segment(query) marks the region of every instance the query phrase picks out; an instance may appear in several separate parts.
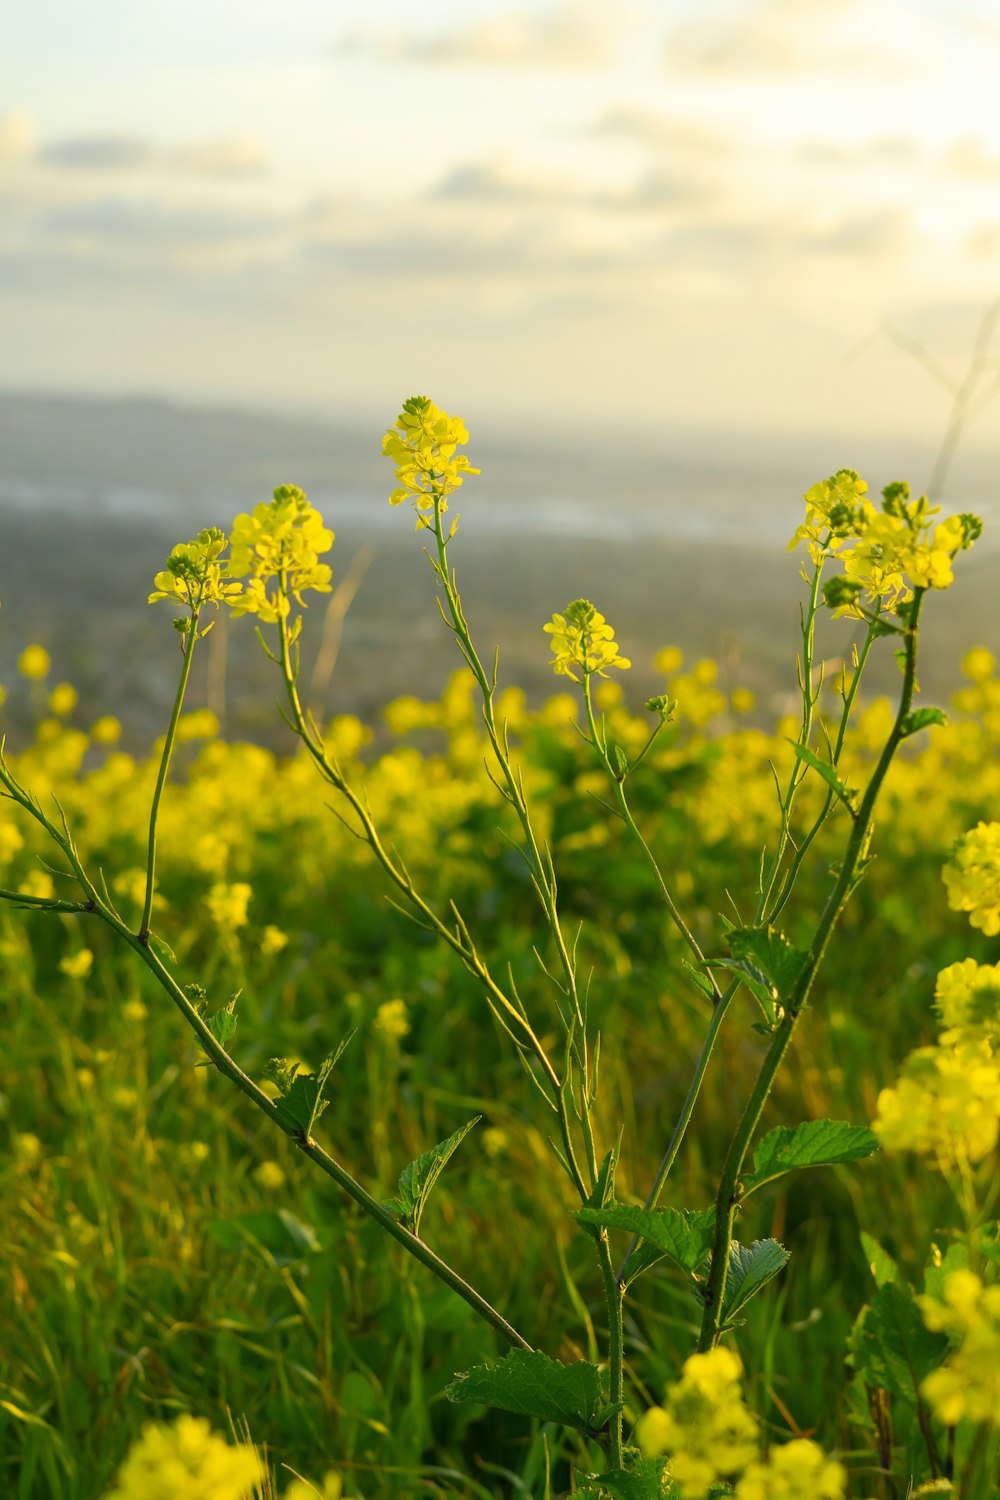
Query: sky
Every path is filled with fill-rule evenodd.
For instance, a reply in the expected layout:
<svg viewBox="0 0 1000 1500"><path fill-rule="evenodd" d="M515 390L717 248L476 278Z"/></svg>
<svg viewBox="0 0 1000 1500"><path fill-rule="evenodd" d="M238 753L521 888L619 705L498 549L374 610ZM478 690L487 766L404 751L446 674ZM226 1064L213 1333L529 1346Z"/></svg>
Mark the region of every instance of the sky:
<svg viewBox="0 0 1000 1500"><path fill-rule="evenodd" d="M0 45L0 389L162 395L192 402L239 403L348 418L390 412L415 391L494 429L648 435L680 427L704 434L841 432L911 438L941 427L984 311L1000 294L1000 6L993 0L423 0L39 0L7 8ZM976 438L997 445L999 404L979 417ZM909 340L929 352L940 379L900 346Z"/></svg>

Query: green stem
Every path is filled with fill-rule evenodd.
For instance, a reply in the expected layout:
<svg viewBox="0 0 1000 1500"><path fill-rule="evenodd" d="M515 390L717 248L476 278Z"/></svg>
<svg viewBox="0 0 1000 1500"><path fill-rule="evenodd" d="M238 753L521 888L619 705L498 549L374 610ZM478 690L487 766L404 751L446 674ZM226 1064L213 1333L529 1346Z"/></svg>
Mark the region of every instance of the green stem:
<svg viewBox="0 0 1000 1500"><path fill-rule="evenodd" d="M924 590L918 589L910 606L905 635L904 679L896 718L871 777L855 819L839 875L824 908L799 975L789 995L784 1016L765 1055L758 1077L727 1151L716 1201L716 1226L710 1275L705 1290L705 1306L698 1346L701 1352L716 1346L720 1336L724 1294L735 1215L740 1202L739 1183L745 1160L779 1068L786 1054L835 925L858 879L858 866L864 856L870 840L874 808L893 757L905 735L904 722L911 709L916 679L917 631Z"/></svg>
<svg viewBox="0 0 1000 1500"><path fill-rule="evenodd" d="M189 629L182 639L183 662L171 715L161 755L157 778L150 809L144 906L137 934L140 943L145 944L148 938L154 892L156 849L156 828L160 802L165 785L176 737L177 727L188 685L194 648L198 638L197 629L199 614L198 607L192 607Z"/></svg>
<svg viewBox="0 0 1000 1500"><path fill-rule="evenodd" d="M645 1211L655 1208L683 1141L726 1013L739 987L738 981L734 981L715 1003L711 1019L682 1108L669 1143L644 1204ZM629 1264L642 1236L635 1234L617 1273L617 1280L620 1285L625 1281Z"/></svg>
<svg viewBox="0 0 1000 1500"><path fill-rule="evenodd" d="M612 1403L622 1403L624 1398L624 1355L623 1290L616 1279L607 1231L600 1230L598 1242L598 1254L606 1301L609 1331L609 1375L610 1389L609 1398ZM620 1469L623 1463L622 1444L623 1416L620 1408L610 1420L610 1462L612 1468Z"/></svg>

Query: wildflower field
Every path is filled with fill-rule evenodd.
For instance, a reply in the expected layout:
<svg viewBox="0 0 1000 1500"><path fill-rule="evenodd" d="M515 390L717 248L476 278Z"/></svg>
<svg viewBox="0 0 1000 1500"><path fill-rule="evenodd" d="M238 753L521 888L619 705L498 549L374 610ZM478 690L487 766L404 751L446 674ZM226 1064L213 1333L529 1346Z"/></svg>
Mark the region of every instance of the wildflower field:
<svg viewBox="0 0 1000 1500"><path fill-rule="evenodd" d="M935 594L960 582L976 518L943 518L899 484L874 501L849 470L809 488L797 543L804 557L801 620L789 620L789 675L802 700L795 714L763 728L751 693L665 643L654 662L662 690L642 704L629 696L628 646L589 600L557 601L537 645L555 668L552 697L532 709L470 630L461 595L461 529L476 523L467 459L463 424L415 397L385 439L398 504L411 504L439 586L442 626L456 638L456 671L438 701L395 698L370 725L345 714L317 724L298 694L298 647L314 594L330 590L331 527L295 488L176 549L151 587L181 684L166 734L141 756L119 750L119 721L90 712L44 649L26 641L9 701L35 708L33 734L7 739L0 810L0 1140L0 1494L23 1500L464 1497L902 1499L912 1493L999 1494L1000 1326L997 1141L1000 1097L1000 678L986 642L970 640L944 712L919 700L918 630L933 635ZM291 732L287 754L222 739L211 713L183 707L189 662L217 609L259 626ZM865 693L868 657L898 655L896 699Z"/></svg>

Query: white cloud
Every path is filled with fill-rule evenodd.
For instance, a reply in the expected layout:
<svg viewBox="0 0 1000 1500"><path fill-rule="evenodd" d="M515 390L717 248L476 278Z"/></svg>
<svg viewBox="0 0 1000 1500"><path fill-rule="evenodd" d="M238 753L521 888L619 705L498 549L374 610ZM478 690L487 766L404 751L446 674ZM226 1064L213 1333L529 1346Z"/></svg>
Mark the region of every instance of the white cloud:
<svg viewBox="0 0 1000 1500"><path fill-rule="evenodd" d="M871 43L862 26L859 32L850 25L860 0L757 0L740 15L718 6L676 26L668 36L666 51L667 66L678 73L725 80L777 77L792 79L809 72L854 71L874 67L885 69L899 65L890 47Z"/></svg>
<svg viewBox="0 0 1000 1500"><path fill-rule="evenodd" d="M50 142L41 152L42 163L58 169L83 173L127 174L164 171L177 174L224 178L254 175L266 170L268 153L260 142L250 137L199 140L180 148L166 148L144 138L122 135L81 136Z"/></svg>
<svg viewBox="0 0 1000 1500"><path fill-rule="evenodd" d="M594 0L566 0L543 12L520 11L500 12L493 18L426 35L397 36L354 34L342 46L341 51L372 52L388 61L427 64L532 69L593 69L605 66L616 57L618 43L631 15L630 7L618 5L614 11Z"/></svg>
<svg viewBox="0 0 1000 1500"><path fill-rule="evenodd" d="M14 162L31 157L36 148L37 134L34 119L26 112L18 110L0 116L0 166L5 162Z"/></svg>

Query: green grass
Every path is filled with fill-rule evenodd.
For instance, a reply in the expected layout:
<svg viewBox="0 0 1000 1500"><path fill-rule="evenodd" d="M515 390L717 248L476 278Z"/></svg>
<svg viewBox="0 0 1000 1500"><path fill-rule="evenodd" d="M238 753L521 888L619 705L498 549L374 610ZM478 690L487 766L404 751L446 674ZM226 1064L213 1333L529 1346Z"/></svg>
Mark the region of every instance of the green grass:
<svg viewBox="0 0 1000 1500"><path fill-rule="evenodd" d="M351 1497L543 1495L548 1449L554 1494L569 1487L570 1465L601 1460L523 1418L451 1404L443 1393L453 1374L499 1349L468 1308L402 1255L199 1058L180 1018L130 956L76 919L0 910L1 1139L0 1493L19 1499L91 1500L103 1491L144 1421L190 1410L225 1431L232 1413L270 1457L316 1479L337 1468ZM422 1233L537 1346L561 1360L595 1355L604 1311L599 1282L547 1143L551 1124L466 973L388 905L376 869L332 817L307 765L212 740L183 766L163 813L160 932L175 950L182 978L203 984L216 1004L243 987L235 1056L256 1079L270 1055L300 1056L314 1066L353 1027L358 1032L337 1068L322 1141L375 1195L388 1198L405 1163L479 1112L484 1117L439 1182ZM931 1035L934 972L966 954L994 962L1000 952L947 910L938 871L954 836L999 805L1000 683L965 688L959 719L896 772L875 837L878 858L846 914L813 1004L768 1109L767 1125L827 1115L865 1123L908 1048ZM602 1032L602 1129L626 1122L618 1196L644 1197L684 1093L706 1020L645 869L613 828L605 839L580 741L544 712L517 725L530 790L549 820L565 916L584 921L583 947L594 968L590 1013ZM844 1367L845 1338L871 1287L857 1232L867 1229L916 1273L931 1235L957 1220L941 1181L908 1161L875 1159L854 1169L816 1170L752 1199L740 1237L777 1236L793 1253L787 1273L752 1305L739 1339L751 1401L776 1436L802 1430L852 1456L858 1496L874 1492L868 1407ZM368 759L371 794L414 872L438 900L453 895L498 969L509 962L530 1010L544 1019L551 1000L525 936L535 922L524 868L495 831L502 814L486 779L467 695L459 683L424 727ZM719 945L717 913L750 896L770 810L766 759L786 753L781 737L741 730L723 702L714 722L684 724L637 790L636 805L704 943ZM140 867L151 764L112 757L46 730L16 763L29 785L58 788L87 859L109 878ZM721 1152L764 1047L744 1001L704 1091L668 1199L679 1206L707 1206ZM677 1279L650 1274L626 1301L626 1371L638 1398L655 1402L692 1348L699 1316ZM823 900L833 843L816 848L785 924L792 941ZM232 933L213 923L205 897L217 880L251 884L250 924ZM18 822L26 847L13 850L4 885L40 871L33 834ZM395 1039L379 1024L379 1006L403 999L410 1031ZM86 943L95 953L90 975L74 980L58 964ZM282 952L265 952L268 925L288 936ZM286 1182L274 1189L256 1173L275 1162Z"/></svg>

